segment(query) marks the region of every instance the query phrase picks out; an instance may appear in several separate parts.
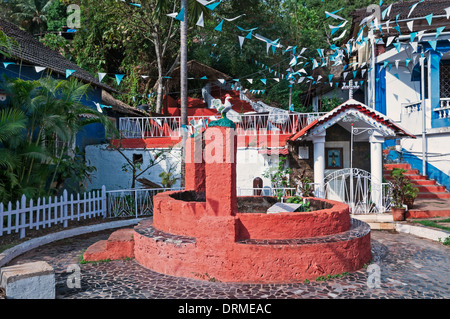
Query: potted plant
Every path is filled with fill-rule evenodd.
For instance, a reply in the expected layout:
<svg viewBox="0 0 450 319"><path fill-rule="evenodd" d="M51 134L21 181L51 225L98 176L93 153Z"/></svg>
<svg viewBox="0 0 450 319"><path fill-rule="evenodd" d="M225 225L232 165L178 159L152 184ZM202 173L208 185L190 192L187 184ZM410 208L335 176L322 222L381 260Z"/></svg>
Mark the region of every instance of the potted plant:
<svg viewBox="0 0 450 319"><path fill-rule="evenodd" d="M404 204L407 205L408 209L409 210L411 210L413 208L414 202L418 195L418 188L413 186L412 183L408 183L405 185L404 192Z"/></svg>
<svg viewBox="0 0 450 319"><path fill-rule="evenodd" d="M405 191L409 182L403 174L407 171L403 169L394 168L391 173L392 179L392 195L393 205L391 209L392 211L394 221L401 221L405 219L405 213L406 209L404 205L405 199Z"/></svg>

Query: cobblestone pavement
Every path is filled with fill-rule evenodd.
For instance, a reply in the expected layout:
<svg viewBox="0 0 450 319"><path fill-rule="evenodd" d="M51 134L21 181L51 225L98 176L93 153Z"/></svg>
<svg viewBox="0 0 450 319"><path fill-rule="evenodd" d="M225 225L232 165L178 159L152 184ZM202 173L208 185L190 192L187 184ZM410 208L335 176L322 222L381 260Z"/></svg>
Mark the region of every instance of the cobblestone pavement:
<svg viewBox="0 0 450 319"><path fill-rule="evenodd" d="M307 283L273 284L234 284L177 278L160 274L144 268L134 260L112 261L93 264L79 264L83 250L99 240L106 239L112 231L108 231L65 240L38 248L15 259L9 264L15 264L43 260L51 264L55 269L57 283L56 292L58 299L234 299L448 299L450 295L450 248L439 243L419 238L406 234L381 231L372 231L372 239L373 265L378 265L380 270L379 288L370 287L375 283L372 271L373 266L346 275L341 278L330 279L325 281L311 281ZM81 288L69 288L67 283L74 281L68 280L72 272L67 269L72 264L78 264L81 270Z"/></svg>

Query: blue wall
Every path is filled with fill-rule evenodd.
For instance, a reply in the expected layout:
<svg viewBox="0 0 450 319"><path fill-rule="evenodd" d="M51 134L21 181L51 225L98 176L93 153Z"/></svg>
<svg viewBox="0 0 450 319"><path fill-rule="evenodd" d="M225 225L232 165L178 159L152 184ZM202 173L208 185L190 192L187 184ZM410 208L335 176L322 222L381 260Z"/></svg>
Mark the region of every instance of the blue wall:
<svg viewBox="0 0 450 319"><path fill-rule="evenodd" d="M380 65L377 64L375 70L376 74L375 95L376 93L375 100L375 110L385 115L386 115L386 69Z"/></svg>
<svg viewBox="0 0 450 319"><path fill-rule="evenodd" d="M96 144L105 143L105 129L103 125L99 124L90 124L77 134L76 142L76 146L79 147L81 151L84 151L85 147L89 145ZM8 62L0 59L0 76L2 79L5 74L9 78L20 78L24 80L37 80L47 75L45 70L39 73L36 73L34 66L9 65L5 68L2 62ZM102 89L92 85L87 97L82 99L81 103L89 108L96 109L94 102L101 103L101 95ZM53 75L54 78L61 79L66 79L62 76Z"/></svg>

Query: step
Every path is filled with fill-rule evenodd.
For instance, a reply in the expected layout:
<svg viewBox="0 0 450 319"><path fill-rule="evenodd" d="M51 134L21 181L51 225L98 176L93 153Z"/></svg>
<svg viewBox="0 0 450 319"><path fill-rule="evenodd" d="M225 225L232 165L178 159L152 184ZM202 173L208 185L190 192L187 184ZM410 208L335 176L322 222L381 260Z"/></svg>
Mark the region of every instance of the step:
<svg viewBox="0 0 450 319"><path fill-rule="evenodd" d="M429 192L434 193L444 193L446 192L446 188L444 186L438 185L421 185L419 186L415 185L416 189L417 187L419 191L419 193L425 193Z"/></svg>
<svg viewBox="0 0 450 319"><path fill-rule="evenodd" d="M450 193L446 192L434 192L436 193L419 192L417 198L422 199L450 199Z"/></svg>
<svg viewBox="0 0 450 319"><path fill-rule="evenodd" d="M419 175L420 173L420 171L415 169L409 169L404 172L405 177L407 175ZM385 170L384 173L384 175L391 175L392 171L393 170Z"/></svg>
<svg viewBox="0 0 450 319"><path fill-rule="evenodd" d="M116 260L130 258L134 258L134 241L133 237L134 229L121 229L112 233L108 239L99 241L88 247L83 256L83 260L87 261Z"/></svg>
<svg viewBox="0 0 450 319"><path fill-rule="evenodd" d="M384 165L385 169L390 170L394 169L395 168L405 169L407 170L411 169L411 165L409 164L404 163L400 164L386 164Z"/></svg>
<svg viewBox="0 0 450 319"><path fill-rule="evenodd" d="M411 183L416 186L430 186L437 185L437 182L434 180L412 180Z"/></svg>
<svg viewBox="0 0 450 319"><path fill-rule="evenodd" d="M405 177L410 180L428 180L428 178L427 176L417 175L406 175L405 173ZM390 175L384 175L384 178L387 180L392 180L392 176Z"/></svg>

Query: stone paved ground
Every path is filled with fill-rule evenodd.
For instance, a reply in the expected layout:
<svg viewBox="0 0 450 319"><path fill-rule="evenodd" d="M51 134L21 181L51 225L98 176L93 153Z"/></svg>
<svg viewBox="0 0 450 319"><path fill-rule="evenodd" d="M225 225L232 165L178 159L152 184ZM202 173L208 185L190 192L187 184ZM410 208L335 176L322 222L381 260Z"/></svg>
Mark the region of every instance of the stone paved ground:
<svg viewBox="0 0 450 319"><path fill-rule="evenodd" d="M380 267L380 288L369 288L368 283L369 274L368 269L362 269L339 278L325 281L312 281L308 283L276 284L234 284L177 278L156 273L142 267L133 260L114 261L92 264L79 264L82 252L90 245L102 239L107 239L111 231L65 240L36 249L14 260L9 264L14 264L40 260L48 261L55 269L57 282L56 293L58 299L216 299L446 299L450 298L450 248L439 243L422 239L406 234L391 233L383 231L372 231L372 247L374 263ZM68 288L67 281L72 272L66 272L70 264L78 264L81 268L81 288Z"/></svg>

